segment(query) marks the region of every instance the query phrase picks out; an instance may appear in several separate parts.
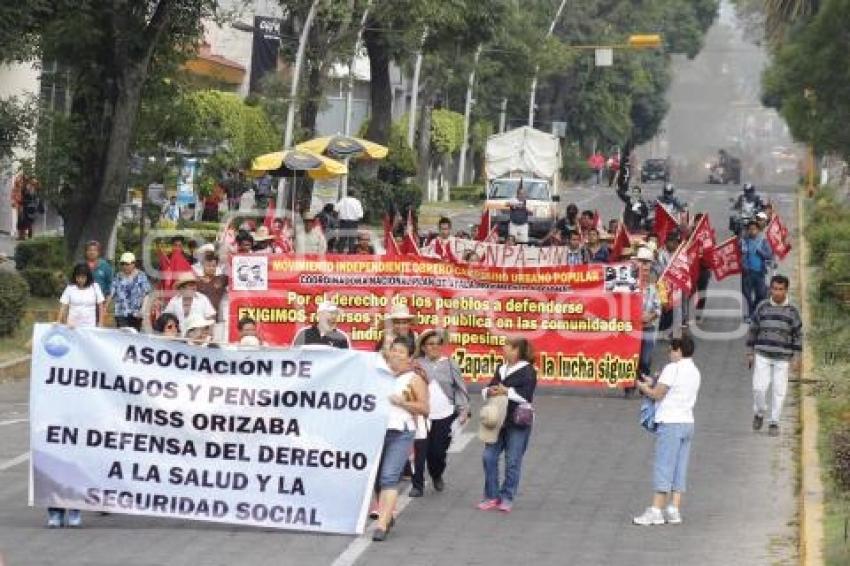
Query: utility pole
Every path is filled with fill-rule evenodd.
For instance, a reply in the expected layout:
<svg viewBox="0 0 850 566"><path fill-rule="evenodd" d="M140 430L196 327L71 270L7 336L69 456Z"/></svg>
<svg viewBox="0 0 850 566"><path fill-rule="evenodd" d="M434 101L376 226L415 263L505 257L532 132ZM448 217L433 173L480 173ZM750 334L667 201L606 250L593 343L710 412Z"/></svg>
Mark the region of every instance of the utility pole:
<svg viewBox="0 0 850 566"><path fill-rule="evenodd" d="M351 58L348 67L348 81L345 108L344 129L344 133L347 137L351 135L351 128L353 105L353 97L354 81L353 68L371 6L371 0L368 0L360 21L357 36ZM341 177L340 184L340 198L347 197L348 181L348 174ZM345 162L347 167L350 159L346 157Z"/></svg>
<svg viewBox="0 0 850 566"><path fill-rule="evenodd" d="M534 120L536 101L536 91L538 82L539 64L535 66L535 71L530 92L528 126L533 128ZM551 36L565 6L567 0L562 0L556 13L551 23L545 39L548 40Z"/></svg>
<svg viewBox="0 0 850 566"><path fill-rule="evenodd" d="M507 98L503 98L501 102L500 108L499 127L499 133L504 133L506 126L506 118L507 102Z"/></svg>
<svg viewBox="0 0 850 566"><path fill-rule="evenodd" d="M469 75L465 103L464 122L462 144L460 151L458 172L457 177L457 185L461 187L464 183L464 177L466 162L466 157L469 147L468 141L472 104L473 91L477 65L482 49L482 44L479 44L475 52L472 70Z"/></svg>
<svg viewBox="0 0 850 566"><path fill-rule="evenodd" d="M411 106L408 118L407 144L412 149L414 144L415 132L416 112L418 100L418 95L420 75L423 57L423 49L424 43L427 37L428 31L427 26L422 35L419 48L416 57L412 81L411 102Z"/></svg>
<svg viewBox="0 0 850 566"><path fill-rule="evenodd" d="M313 0L302 30L296 55L295 65L293 71L290 92L290 98L287 113L287 119L285 127L284 140L284 151L292 146L295 115L295 109L300 76L304 58L304 54L311 26L315 17L318 6L321 0ZM283 209L283 200L285 185L285 179L281 178L279 185L278 196L276 202L276 216L281 217ZM292 188L294 192L294 183Z"/></svg>

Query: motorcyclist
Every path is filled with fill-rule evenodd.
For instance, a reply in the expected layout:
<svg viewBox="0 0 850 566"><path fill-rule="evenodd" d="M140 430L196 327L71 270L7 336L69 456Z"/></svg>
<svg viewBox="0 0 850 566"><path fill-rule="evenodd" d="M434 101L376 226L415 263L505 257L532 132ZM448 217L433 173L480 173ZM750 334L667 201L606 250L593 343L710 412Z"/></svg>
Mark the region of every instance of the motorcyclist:
<svg viewBox="0 0 850 566"><path fill-rule="evenodd" d="M624 202L624 208L623 221L628 231L635 232L640 231L643 227L645 221L649 214L649 208L646 202L642 197L640 186L634 186L629 193L627 188L617 188L617 196Z"/></svg>
<svg viewBox="0 0 850 566"><path fill-rule="evenodd" d="M733 232L738 233L742 231L750 220L755 219L756 215L765 209L766 205L759 195L757 194L755 186L751 183L744 183L742 192L735 201L731 209L738 213L730 218L730 228Z"/></svg>
<svg viewBox="0 0 850 566"><path fill-rule="evenodd" d="M666 183L661 194L656 201L672 212L677 213L684 212L687 208L687 204L678 199L675 193L675 186L671 183Z"/></svg>

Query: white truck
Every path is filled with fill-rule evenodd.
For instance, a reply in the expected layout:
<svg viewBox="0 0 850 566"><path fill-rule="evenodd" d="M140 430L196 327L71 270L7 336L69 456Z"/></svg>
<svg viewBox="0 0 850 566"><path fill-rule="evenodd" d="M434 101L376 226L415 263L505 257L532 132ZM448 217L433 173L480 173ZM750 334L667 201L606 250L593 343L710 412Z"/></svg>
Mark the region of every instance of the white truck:
<svg viewBox="0 0 850 566"><path fill-rule="evenodd" d="M557 204L559 200L560 170L562 162L560 144L556 136L525 126L500 134L489 136L485 150L485 168L486 198L484 206L491 211L491 220L498 228L498 233L501 238L507 237L508 223L507 203L516 198L517 190L521 182L526 191L528 207L532 214L529 219L529 235L532 240L543 238L550 232L557 217Z"/></svg>

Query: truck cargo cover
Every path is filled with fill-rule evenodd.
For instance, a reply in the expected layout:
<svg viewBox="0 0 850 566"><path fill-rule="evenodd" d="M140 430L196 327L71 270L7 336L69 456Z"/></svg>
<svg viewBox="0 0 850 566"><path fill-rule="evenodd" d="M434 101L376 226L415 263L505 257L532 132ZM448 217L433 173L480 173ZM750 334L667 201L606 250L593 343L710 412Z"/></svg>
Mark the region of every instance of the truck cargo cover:
<svg viewBox="0 0 850 566"><path fill-rule="evenodd" d="M520 171L542 178L553 178L560 166L560 149L558 139L550 134L525 126L504 133L491 136L487 141L486 150L486 174L489 179L505 176L512 172Z"/></svg>

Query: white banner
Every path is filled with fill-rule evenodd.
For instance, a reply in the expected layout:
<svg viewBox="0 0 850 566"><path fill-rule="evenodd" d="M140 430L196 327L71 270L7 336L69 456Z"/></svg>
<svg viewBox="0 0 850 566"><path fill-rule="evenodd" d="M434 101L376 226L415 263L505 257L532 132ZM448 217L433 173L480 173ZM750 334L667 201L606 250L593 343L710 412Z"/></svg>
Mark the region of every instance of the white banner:
<svg viewBox="0 0 850 566"><path fill-rule="evenodd" d="M34 331L31 384L31 440L30 505L135 514L334 533L362 533L382 447L393 379L376 353L334 349L246 350L193 347L176 341L101 329L70 329L61 325L37 324Z"/></svg>

